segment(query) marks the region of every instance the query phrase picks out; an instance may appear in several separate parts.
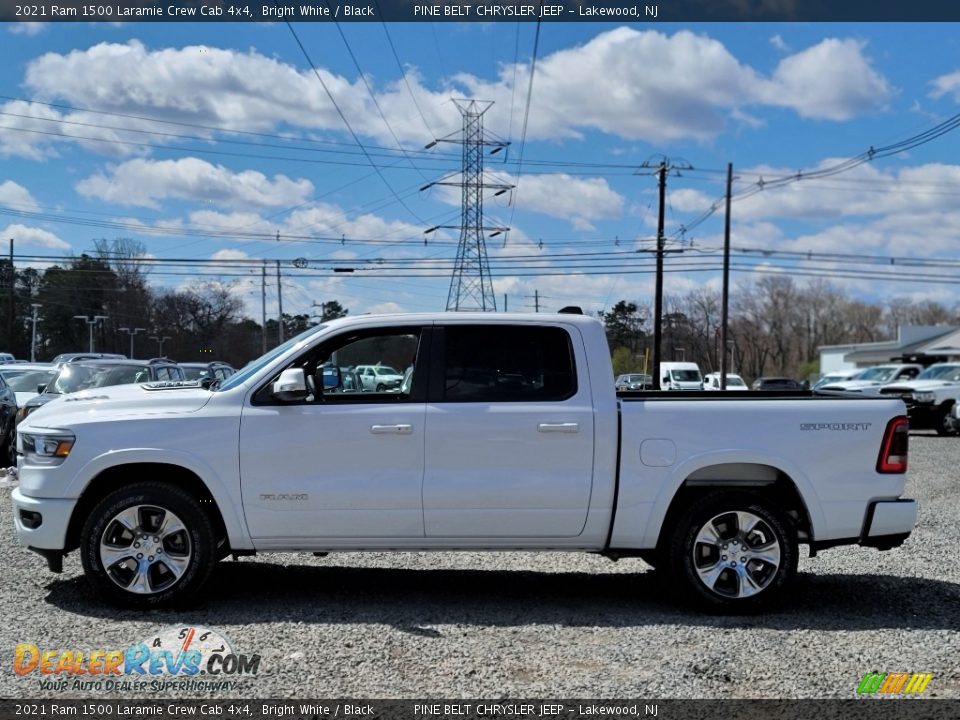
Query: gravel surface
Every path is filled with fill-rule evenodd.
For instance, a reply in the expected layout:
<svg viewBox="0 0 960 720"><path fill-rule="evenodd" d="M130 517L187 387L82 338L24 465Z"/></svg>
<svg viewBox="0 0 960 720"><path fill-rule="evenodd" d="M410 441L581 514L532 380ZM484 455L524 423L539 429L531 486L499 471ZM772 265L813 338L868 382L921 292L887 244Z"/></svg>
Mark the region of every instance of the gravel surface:
<svg viewBox="0 0 960 720"><path fill-rule="evenodd" d="M641 560L610 561L585 554L461 553L346 554L319 559L309 554L278 554L222 562L209 600L192 610L131 612L105 607L85 584L76 552L67 557L63 575L50 574L40 558L16 545L12 535L8 484L0 481L0 645L0 697L138 697L128 692L40 690L37 674L20 678L12 672L13 649L19 643L71 650L122 649L168 626L202 625L222 631L237 652L262 655L259 673L227 692L153 691L143 697L299 697L408 698L585 697L736 698L851 697L864 672L933 672L926 696L960 698L960 567L957 550L960 545L960 439L913 434L908 494L922 500L921 523L905 546L889 552L854 547L830 549L814 559L801 559L801 573L789 603L776 613L746 617L719 617L697 614L675 604Z"/></svg>

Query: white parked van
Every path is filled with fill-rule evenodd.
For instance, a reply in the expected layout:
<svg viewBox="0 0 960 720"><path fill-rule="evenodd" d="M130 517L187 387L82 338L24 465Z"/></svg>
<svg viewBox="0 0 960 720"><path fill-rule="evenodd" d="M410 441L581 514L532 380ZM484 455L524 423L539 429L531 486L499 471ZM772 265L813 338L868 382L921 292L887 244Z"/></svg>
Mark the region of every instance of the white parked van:
<svg viewBox="0 0 960 720"><path fill-rule="evenodd" d="M703 379L698 364L690 362L660 362L659 386L660 390L703 390Z"/></svg>

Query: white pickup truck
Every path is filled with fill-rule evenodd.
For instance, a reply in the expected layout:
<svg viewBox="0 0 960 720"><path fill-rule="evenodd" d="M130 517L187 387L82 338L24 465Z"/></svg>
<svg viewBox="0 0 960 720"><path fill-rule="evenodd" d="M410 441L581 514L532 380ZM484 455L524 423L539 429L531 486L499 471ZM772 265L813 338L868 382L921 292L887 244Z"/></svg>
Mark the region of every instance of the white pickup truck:
<svg viewBox="0 0 960 720"><path fill-rule="evenodd" d="M201 589L222 557L270 551L583 550L615 559L640 556L702 604L741 611L780 597L796 572L800 542L816 550L853 543L885 550L901 545L916 524L917 502L904 498L908 424L901 399L818 398L808 393L615 392L608 345L601 323L583 315L440 313L423 315L361 316L333 320L292 339L211 389L183 382L111 387L76 393L37 410L18 427L18 485L12 496L17 537L60 572L64 554L79 549L84 572L109 599L149 607L186 599ZM341 391L341 375L355 365L381 363L412 370L405 388L383 392Z"/></svg>

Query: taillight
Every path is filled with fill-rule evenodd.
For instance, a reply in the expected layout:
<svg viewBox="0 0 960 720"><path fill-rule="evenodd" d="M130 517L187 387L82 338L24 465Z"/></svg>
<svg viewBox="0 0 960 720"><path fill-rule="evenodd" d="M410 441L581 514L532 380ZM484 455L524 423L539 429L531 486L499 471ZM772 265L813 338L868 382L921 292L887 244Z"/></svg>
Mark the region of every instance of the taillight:
<svg viewBox="0 0 960 720"><path fill-rule="evenodd" d="M903 473L907 472L908 446L908 434L909 426L908 419L902 415L889 420L885 431L877 464L877 473Z"/></svg>

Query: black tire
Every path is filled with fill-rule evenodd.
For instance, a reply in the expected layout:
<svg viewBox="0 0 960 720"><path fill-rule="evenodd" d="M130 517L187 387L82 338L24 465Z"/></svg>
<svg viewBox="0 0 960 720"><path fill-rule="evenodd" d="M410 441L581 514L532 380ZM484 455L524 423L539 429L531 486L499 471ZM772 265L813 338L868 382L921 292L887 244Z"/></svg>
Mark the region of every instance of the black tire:
<svg viewBox="0 0 960 720"><path fill-rule="evenodd" d="M11 416L8 421L6 431L0 444L0 467L16 466L16 442L15 419Z"/></svg>
<svg viewBox="0 0 960 720"><path fill-rule="evenodd" d="M132 483L108 494L92 509L82 528L80 546L82 564L88 580L111 603L132 607L149 608L182 604L196 597L207 581L217 561L217 536L211 519L192 494L178 487L157 480ZM112 549L117 547L116 557L125 552L131 553L130 557L105 567L101 555L101 547ZM162 532L159 524L169 516L183 527L167 535L148 537ZM132 546L138 540L146 552L155 552L148 564L140 564L132 554L139 552ZM125 511L139 520L136 532L131 532L117 517ZM139 577L146 578L140 591L132 591ZM178 578L172 568L180 568ZM137 536L141 529L146 535ZM169 565L162 562L170 557ZM129 575L130 581L123 585Z"/></svg>
<svg viewBox="0 0 960 720"><path fill-rule="evenodd" d="M385 386L382 384L378 384L376 387L376 391L379 392L384 392L385 390Z"/></svg>
<svg viewBox="0 0 960 720"><path fill-rule="evenodd" d="M948 407L940 410L937 414L934 423L934 428L939 436L947 436L957 434L950 421L950 414L952 410L952 407Z"/></svg>
<svg viewBox="0 0 960 720"><path fill-rule="evenodd" d="M770 607L782 598L784 591L796 576L799 552L796 530L782 511L759 494L737 491L717 491L699 499L684 513L669 531L665 552L669 575L685 597L702 607L719 612L753 612ZM744 521L757 524L740 528L740 517L734 513L744 513ZM716 542L708 538L711 529Z"/></svg>

